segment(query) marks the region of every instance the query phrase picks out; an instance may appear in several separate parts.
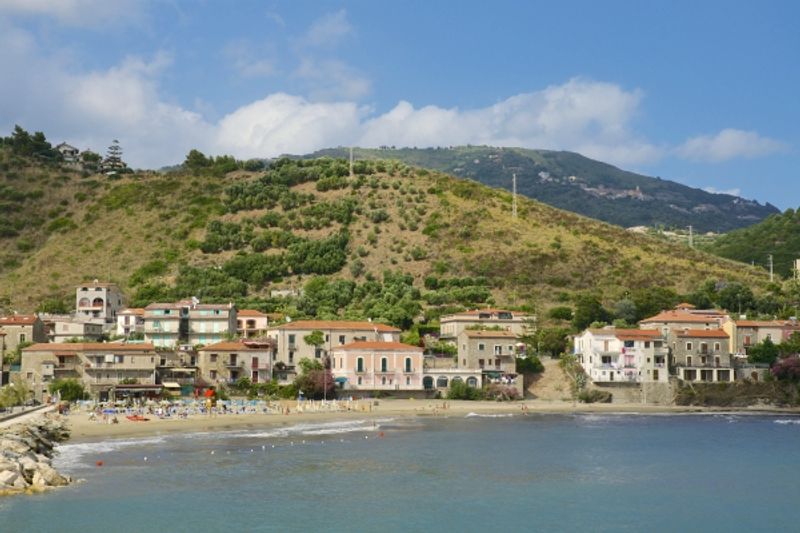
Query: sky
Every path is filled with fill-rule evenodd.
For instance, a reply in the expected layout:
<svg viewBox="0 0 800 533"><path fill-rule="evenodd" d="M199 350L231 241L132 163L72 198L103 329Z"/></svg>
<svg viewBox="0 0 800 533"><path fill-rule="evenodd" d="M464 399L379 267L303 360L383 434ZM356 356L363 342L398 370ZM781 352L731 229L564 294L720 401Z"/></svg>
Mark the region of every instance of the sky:
<svg viewBox="0 0 800 533"><path fill-rule="evenodd" d="M127 163L141 169L180 163L192 147L211 155L230 154L243 159L305 153L330 146L441 146L480 144L575 151L620 167L715 192L728 192L786 209L800 207L800 30L800 1L562 1L380 0L348 1L0 0L0 134L8 135L16 123L30 131L43 131L52 143L64 142L103 153L114 138L120 140Z"/></svg>

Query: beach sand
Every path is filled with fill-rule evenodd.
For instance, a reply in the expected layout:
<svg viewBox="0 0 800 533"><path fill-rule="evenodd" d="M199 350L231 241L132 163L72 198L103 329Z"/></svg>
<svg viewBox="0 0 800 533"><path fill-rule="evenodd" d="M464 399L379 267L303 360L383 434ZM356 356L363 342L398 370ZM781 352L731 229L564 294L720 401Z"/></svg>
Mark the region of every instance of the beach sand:
<svg viewBox="0 0 800 533"><path fill-rule="evenodd" d="M798 409L756 408L730 410L697 407L661 406L634 404L586 404L566 402L528 400L516 402L425 400L380 399L370 401L364 400L354 402L350 411L315 412L298 413L293 407L290 414L266 414L262 413L244 414L195 415L186 418L160 418L148 415L149 421L131 421L120 415L118 425L89 420L89 413L73 411L68 417L71 433L70 442L83 442L100 441L109 438L142 437L173 433L186 433L243 429L258 429L292 425L300 423L376 418L449 417L463 417L470 413L485 414L584 413L629 413L633 414L686 413L705 413L732 412L749 414L768 413L799 414Z"/></svg>

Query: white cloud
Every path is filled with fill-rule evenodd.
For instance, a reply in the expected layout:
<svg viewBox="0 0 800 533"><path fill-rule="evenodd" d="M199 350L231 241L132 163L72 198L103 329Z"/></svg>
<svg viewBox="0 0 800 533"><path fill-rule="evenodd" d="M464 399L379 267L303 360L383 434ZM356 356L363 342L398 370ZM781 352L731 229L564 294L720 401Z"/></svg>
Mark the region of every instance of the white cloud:
<svg viewBox="0 0 800 533"><path fill-rule="evenodd" d="M718 189L712 186L708 186L703 188L704 191L714 194L723 194L735 196L741 196L741 188L722 189Z"/></svg>
<svg viewBox="0 0 800 533"><path fill-rule="evenodd" d="M761 136L756 132L729 128L722 130L715 135L704 135L691 138L675 150L680 157L691 160L716 163L738 158L755 158L779 152L785 149L785 144L777 140Z"/></svg>
<svg viewBox="0 0 800 533"><path fill-rule="evenodd" d="M327 14L318 19L313 22L305 34L302 39L301 44L308 46L331 46L337 44L345 37L349 35L353 32L353 28L348 19L346 11L343 9L338 12Z"/></svg>
<svg viewBox="0 0 800 533"><path fill-rule="evenodd" d="M328 101L333 100L359 100L371 92L371 81L356 69L338 60L316 60L307 58L302 60L298 68L291 74L304 83L312 100Z"/></svg>
<svg viewBox="0 0 800 533"><path fill-rule="evenodd" d="M81 27L94 27L98 28L128 24L139 19L141 12L142 3L131 0L1 0L0 5L0 13L21 16L43 16L52 18L65 25Z"/></svg>

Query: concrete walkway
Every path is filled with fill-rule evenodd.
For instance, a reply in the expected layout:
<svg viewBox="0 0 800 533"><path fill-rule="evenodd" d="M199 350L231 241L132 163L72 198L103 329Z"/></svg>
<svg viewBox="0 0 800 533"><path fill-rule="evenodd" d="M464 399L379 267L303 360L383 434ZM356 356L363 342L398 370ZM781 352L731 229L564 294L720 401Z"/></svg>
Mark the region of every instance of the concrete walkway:
<svg viewBox="0 0 800 533"><path fill-rule="evenodd" d="M0 422L0 428L4 428L16 424L26 422L47 412L55 411L56 407L55 405L44 405L26 411L22 413L11 415Z"/></svg>

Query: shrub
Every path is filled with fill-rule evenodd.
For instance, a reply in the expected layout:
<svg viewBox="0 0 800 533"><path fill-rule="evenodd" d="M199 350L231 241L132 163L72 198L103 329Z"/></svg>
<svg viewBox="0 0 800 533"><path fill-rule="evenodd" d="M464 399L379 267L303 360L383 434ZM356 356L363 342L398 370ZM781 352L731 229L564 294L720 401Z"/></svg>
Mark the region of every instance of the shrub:
<svg viewBox="0 0 800 533"><path fill-rule="evenodd" d="M610 392L593 389L591 390L582 390L578 395L578 401L585 403L611 403L612 399L612 395Z"/></svg>
<svg viewBox="0 0 800 533"><path fill-rule="evenodd" d="M61 400L71 402L86 399L88 396L82 384L72 379L59 379L50 384L49 388L50 394L60 394Z"/></svg>
<svg viewBox="0 0 800 533"><path fill-rule="evenodd" d="M464 382L459 380L451 381L446 398L452 400L470 400L472 401L484 399L484 394L482 390L468 385Z"/></svg>

